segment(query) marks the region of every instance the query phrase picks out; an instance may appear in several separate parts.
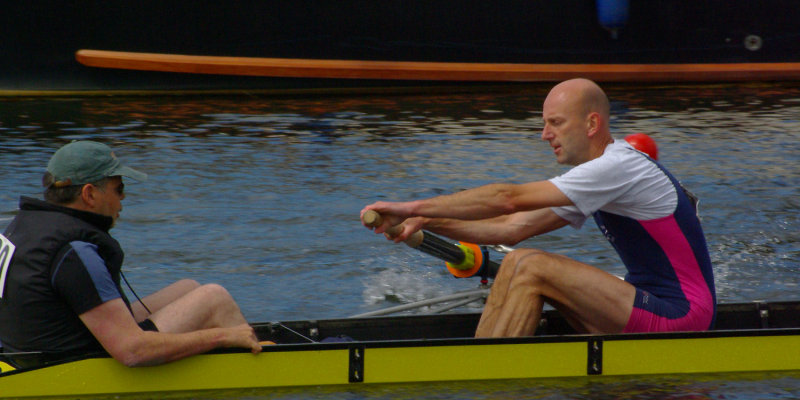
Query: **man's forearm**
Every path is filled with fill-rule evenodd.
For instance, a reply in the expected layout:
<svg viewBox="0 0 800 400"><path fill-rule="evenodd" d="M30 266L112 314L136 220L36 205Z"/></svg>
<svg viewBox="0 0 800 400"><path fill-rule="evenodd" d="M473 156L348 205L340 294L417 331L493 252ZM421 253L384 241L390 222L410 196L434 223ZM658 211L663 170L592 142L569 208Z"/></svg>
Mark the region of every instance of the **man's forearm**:
<svg viewBox="0 0 800 400"><path fill-rule="evenodd" d="M189 356L206 352L218 347L216 343L219 334L210 330L176 334L147 331L111 346L106 349L112 357L127 366L131 367L157 365L181 359Z"/></svg>
<svg viewBox="0 0 800 400"><path fill-rule="evenodd" d="M427 219L424 228L429 231L452 239L467 242L481 244L515 244L512 238L514 233L506 223L508 216L501 216L494 218L476 221L467 221L463 220L439 218L433 219Z"/></svg>
<svg viewBox="0 0 800 400"><path fill-rule="evenodd" d="M568 224L566 220L562 219L549 208L544 208L538 210L523 212L477 221L469 221L439 218L423 218L422 227L434 233L442 235L452 239L480 244L497 244L514 245L533 236L543 234L562 227Z"/></svg>
<svg viewBox="0 0 800 400"><path fill-rule="evenodd" d="M507 184L491 184L447 195L412 202L411 213L415 215L433 218L449 218L463 220L481 220L515 212L513 200L515 193L515 185Z"/></svg>

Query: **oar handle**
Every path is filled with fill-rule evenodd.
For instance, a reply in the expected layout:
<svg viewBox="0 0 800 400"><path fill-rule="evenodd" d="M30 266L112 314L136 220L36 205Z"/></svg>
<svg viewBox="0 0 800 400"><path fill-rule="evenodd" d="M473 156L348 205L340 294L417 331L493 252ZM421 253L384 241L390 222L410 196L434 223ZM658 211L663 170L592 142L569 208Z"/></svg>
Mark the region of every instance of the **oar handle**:
<svg viewBox="0 0 800 400"><path fill-rule="evenodd" d="M383 222L382 216L377 212L373 210L368 210L361 217L363 224L369 227L375 227L380 226ZM410 247L415 248L419 246L424 241L424 233L421 231L417 231L407 238L404 242L406 244ZM403 229L403 224L393 226L386 230L385 234L390 238L393 238L399 235Z"/></svg>

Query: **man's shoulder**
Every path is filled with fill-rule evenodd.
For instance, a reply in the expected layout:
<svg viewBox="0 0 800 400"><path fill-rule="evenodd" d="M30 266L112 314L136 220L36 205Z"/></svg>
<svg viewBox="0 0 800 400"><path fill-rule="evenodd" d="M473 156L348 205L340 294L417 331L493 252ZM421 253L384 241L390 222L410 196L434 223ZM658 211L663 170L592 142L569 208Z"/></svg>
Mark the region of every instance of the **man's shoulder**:
<svg viewBox="0 0 800 400"><path fill-rule="evenodd" d="M601 158L613 159L619 161L639 159L642 158L640 152L634 148L628 143L623 140L616 140L609 144L608 144Z"/></svg>
<svg viewBox="0 0 800 400"><path fill-rule="evenodd" d="M631 171L657 170L659 168L656 162L650 159L644 154L634 148L629 144L623 140L618 140L608 145L601 156L578 166L575 168L587 169L599 172L602 171L611 175L630 175Z"/></svg>

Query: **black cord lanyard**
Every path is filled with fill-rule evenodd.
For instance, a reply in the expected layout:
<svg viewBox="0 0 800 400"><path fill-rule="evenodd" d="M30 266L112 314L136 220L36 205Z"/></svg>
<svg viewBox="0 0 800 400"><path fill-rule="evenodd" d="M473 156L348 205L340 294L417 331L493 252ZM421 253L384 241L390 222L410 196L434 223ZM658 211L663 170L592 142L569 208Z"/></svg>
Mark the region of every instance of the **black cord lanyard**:
<svg viewBox="0 0 800 400"><path fill-rule="evenodd" d="M128 288L135 297L143 307L148 313L148 315L152 314L151 310L146 306L136 292L135 292L130 284L120 269L120 275L126 284Z"/></svg>

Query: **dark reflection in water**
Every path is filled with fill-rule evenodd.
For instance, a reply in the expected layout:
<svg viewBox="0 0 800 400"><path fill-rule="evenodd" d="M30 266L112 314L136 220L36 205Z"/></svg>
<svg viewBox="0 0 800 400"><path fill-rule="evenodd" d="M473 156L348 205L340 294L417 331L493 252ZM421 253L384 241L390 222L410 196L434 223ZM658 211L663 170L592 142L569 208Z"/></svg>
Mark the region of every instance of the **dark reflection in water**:
<svg viewBox="0 0 800 400"><path fill-rule="evenodd" d="M76 138L109 142L124 161L151 174L149 182L130 184L122 218L114 232L126 250L126 274L141 295L172 281L187 276L227 286L251 320L326 318L340 317L475 287L476 281L450 279L437 260L389 243L363 229L356 218L362 206L378 199L407 200L451 192L495 181L520 182L548 178L566 170L555 162L548 145L540 140L541 104L549 88L542 86L519 86L504 90L454 94L290 97L165 97L25 99L0 98L0 229L15 215L19 194L38 196L42 170L53 150ZM662 161L701 199L701 213L715 268L720 302L800 299L798 212L800 208L800 85L770 84L658 87L607 86L613 105L612 129L619 138L631 132L648 132L658 143ZM713 380L695 385L682 379L677 387L656 378L651 388L627 381L584 381L576 391L537 382L534 390L524 384L504 386L467 385L440 398L720 398L765 398L758 383L750 396L737 397L739 381ZM624 273L613 251L593 226L578 231L567 229L527 241L523 244L569 255L617 274ZM333 398L395 397L376 389ZM406 397L437 398L418 385ZM798 379L789 379L788 393L798 395ZM777 385L788 382L777 378L767 381Z"/></svg>
<svg viewBox="0 0 800 400"><path fill-rule="evenodd" d="M237 391L200 392L175 396L210 400L223 399L247 400L252 399L266 400L309 399L352 400L370 399L375 400L410 400L457 399L490 400L512 399L519 400L641 400L645 399L676 400L759 399L767 400L794 399L800 397L800 373L740 373L723 375L682 375L663 377L640 376L621 379L610 377L594 378L518 380L508 381L483 381L451 383L442 383L374 385L339 387L301 388ZM130 398L122 395L121 400Z"/></svg>

